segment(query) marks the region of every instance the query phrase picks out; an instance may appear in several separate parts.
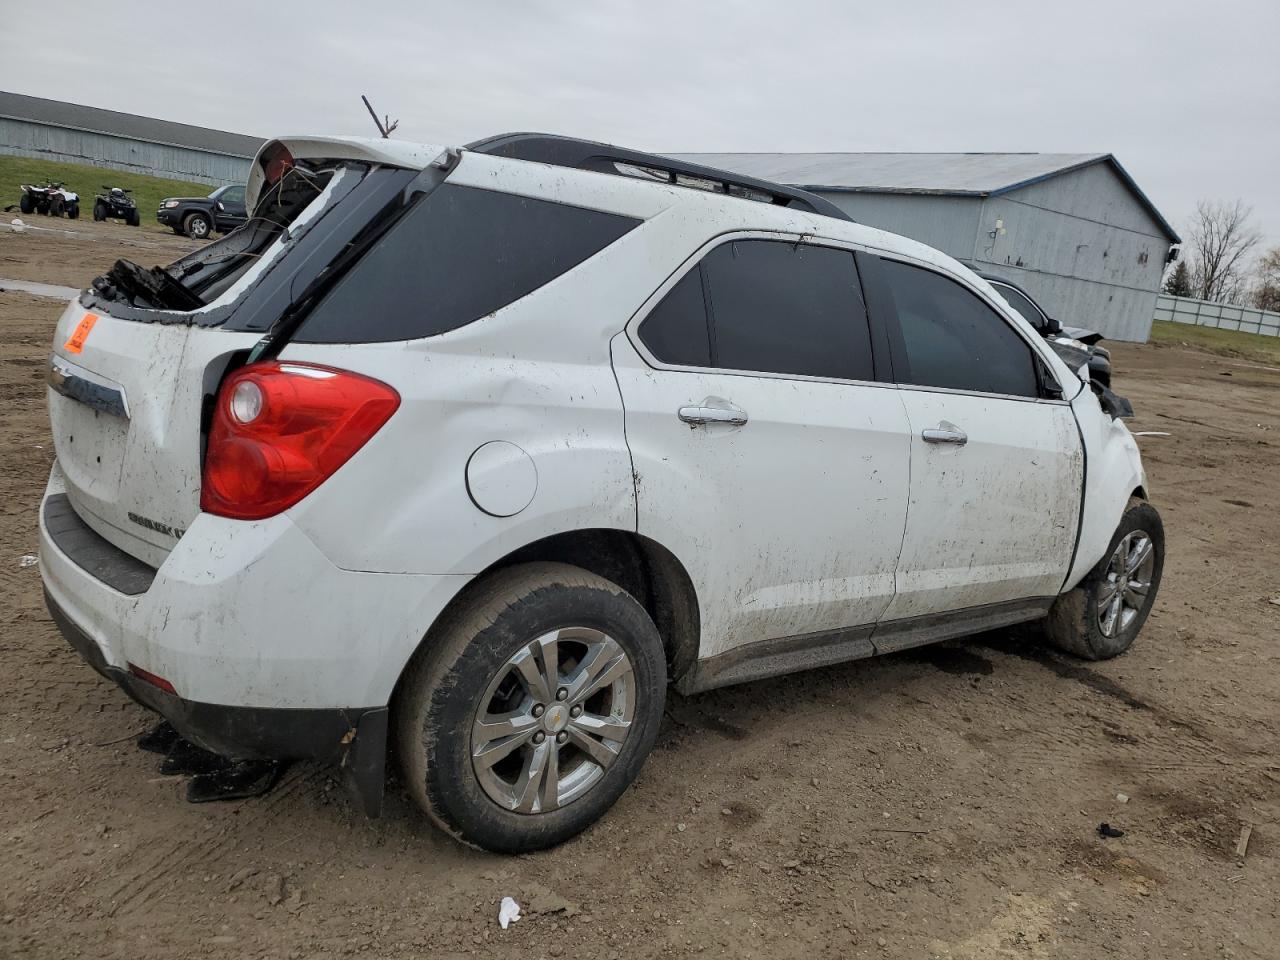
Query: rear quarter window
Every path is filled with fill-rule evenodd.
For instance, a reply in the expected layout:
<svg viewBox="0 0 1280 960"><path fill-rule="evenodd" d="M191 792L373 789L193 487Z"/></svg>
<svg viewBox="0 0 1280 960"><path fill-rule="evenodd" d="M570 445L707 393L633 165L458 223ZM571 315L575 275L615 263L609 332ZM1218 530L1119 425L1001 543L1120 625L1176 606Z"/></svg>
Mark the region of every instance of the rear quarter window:
<svg viewBox="0 0 1280 960"><path fill-rule="evenodd" d="M510 194L445 183L422 198L365 255L314 309L293 339L300 342L378 342L422 338L459 328L518 300L583 262L637 226L641 221L624 216Z"/></svg>

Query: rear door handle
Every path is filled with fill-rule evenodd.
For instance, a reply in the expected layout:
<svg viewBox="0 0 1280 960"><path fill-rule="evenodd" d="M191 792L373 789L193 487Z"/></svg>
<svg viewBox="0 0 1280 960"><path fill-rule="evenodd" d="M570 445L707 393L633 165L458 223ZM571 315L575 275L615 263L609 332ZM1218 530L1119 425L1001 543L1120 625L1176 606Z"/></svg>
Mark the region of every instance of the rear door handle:
<svg viewBox="0 0 1280 960"><path fill-rule="evenodd" d="M947 421L942 421L937 427L924 429L922 433L922 438L925 442L938 444L943 443L961 445L966 444L968 439L967 434L957 426Z"/></svg>
<svg viewBox="0 0 1280 960"><path fill-rule="evenodd" d="M714 423L726 424L738 426L746 424L748 420L748 414L741 409L709 406L697 406L692 405L679 407L678 416L681 421L691 425L704 425Z"/></svg>

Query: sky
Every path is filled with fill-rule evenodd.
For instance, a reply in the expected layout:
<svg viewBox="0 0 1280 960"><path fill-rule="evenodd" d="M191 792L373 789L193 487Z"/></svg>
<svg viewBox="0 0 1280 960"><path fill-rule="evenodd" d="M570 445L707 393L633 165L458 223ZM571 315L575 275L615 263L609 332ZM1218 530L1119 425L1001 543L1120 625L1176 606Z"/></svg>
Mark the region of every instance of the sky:
<svg viewBox="0 0 1280 960"><path fill-rule="evenodd" d="M0 63L0 89L267 137L293 133L369 135L375 131L358 95L399 121L399 139L455 145L498 132L536 129L657 151L1005 151L1114 153L1163 214L1182 232L1198 199L1245 200L1268 246L1280 245L1280 0L1117 0L1059 3L910 0L896 4L855 0L575 2L548 0L397 0L219 3L194 16L195 4L138 0L113 5L106 21L97 0L43 0L41 19L75 26L75 42L9 44ZM96 50L92 30L110 27L112 41Z"/></svg>

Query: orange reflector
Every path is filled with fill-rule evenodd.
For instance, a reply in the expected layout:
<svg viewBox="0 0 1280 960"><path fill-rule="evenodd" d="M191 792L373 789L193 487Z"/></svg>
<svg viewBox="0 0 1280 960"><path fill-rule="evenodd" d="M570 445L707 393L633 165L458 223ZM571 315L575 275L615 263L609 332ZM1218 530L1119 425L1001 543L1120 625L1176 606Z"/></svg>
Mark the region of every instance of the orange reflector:
<svg viewBox="0 0 1280 960"><path fill-rule="evenodd" d="M132 663L128 663L128 668L131 674L140 679L168 693L176 695L176 691L172 684L167 680Z"/></svg>
<svg viewBox="0 0 1280 960"><path fill-rule="evenodd" d="M80 354L89 334L99 318L96 314L86 313L64 345L64 349L69 353Z"/></svg>

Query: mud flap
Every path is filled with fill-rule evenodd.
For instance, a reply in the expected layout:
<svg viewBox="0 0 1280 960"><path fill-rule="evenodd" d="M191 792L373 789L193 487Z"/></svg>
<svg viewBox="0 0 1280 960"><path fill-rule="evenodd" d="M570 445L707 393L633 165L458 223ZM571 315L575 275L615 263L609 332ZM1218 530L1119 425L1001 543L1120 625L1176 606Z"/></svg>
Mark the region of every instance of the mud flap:
<svg viewBox="0 0 1280 960"><path fill-rule="evenodd" d="M364 712L346 736L350 738L341 763L349 787L367 816L371 818L380 818L385 794L387 741L389 717L389 709L385 707Z"/></svg>

